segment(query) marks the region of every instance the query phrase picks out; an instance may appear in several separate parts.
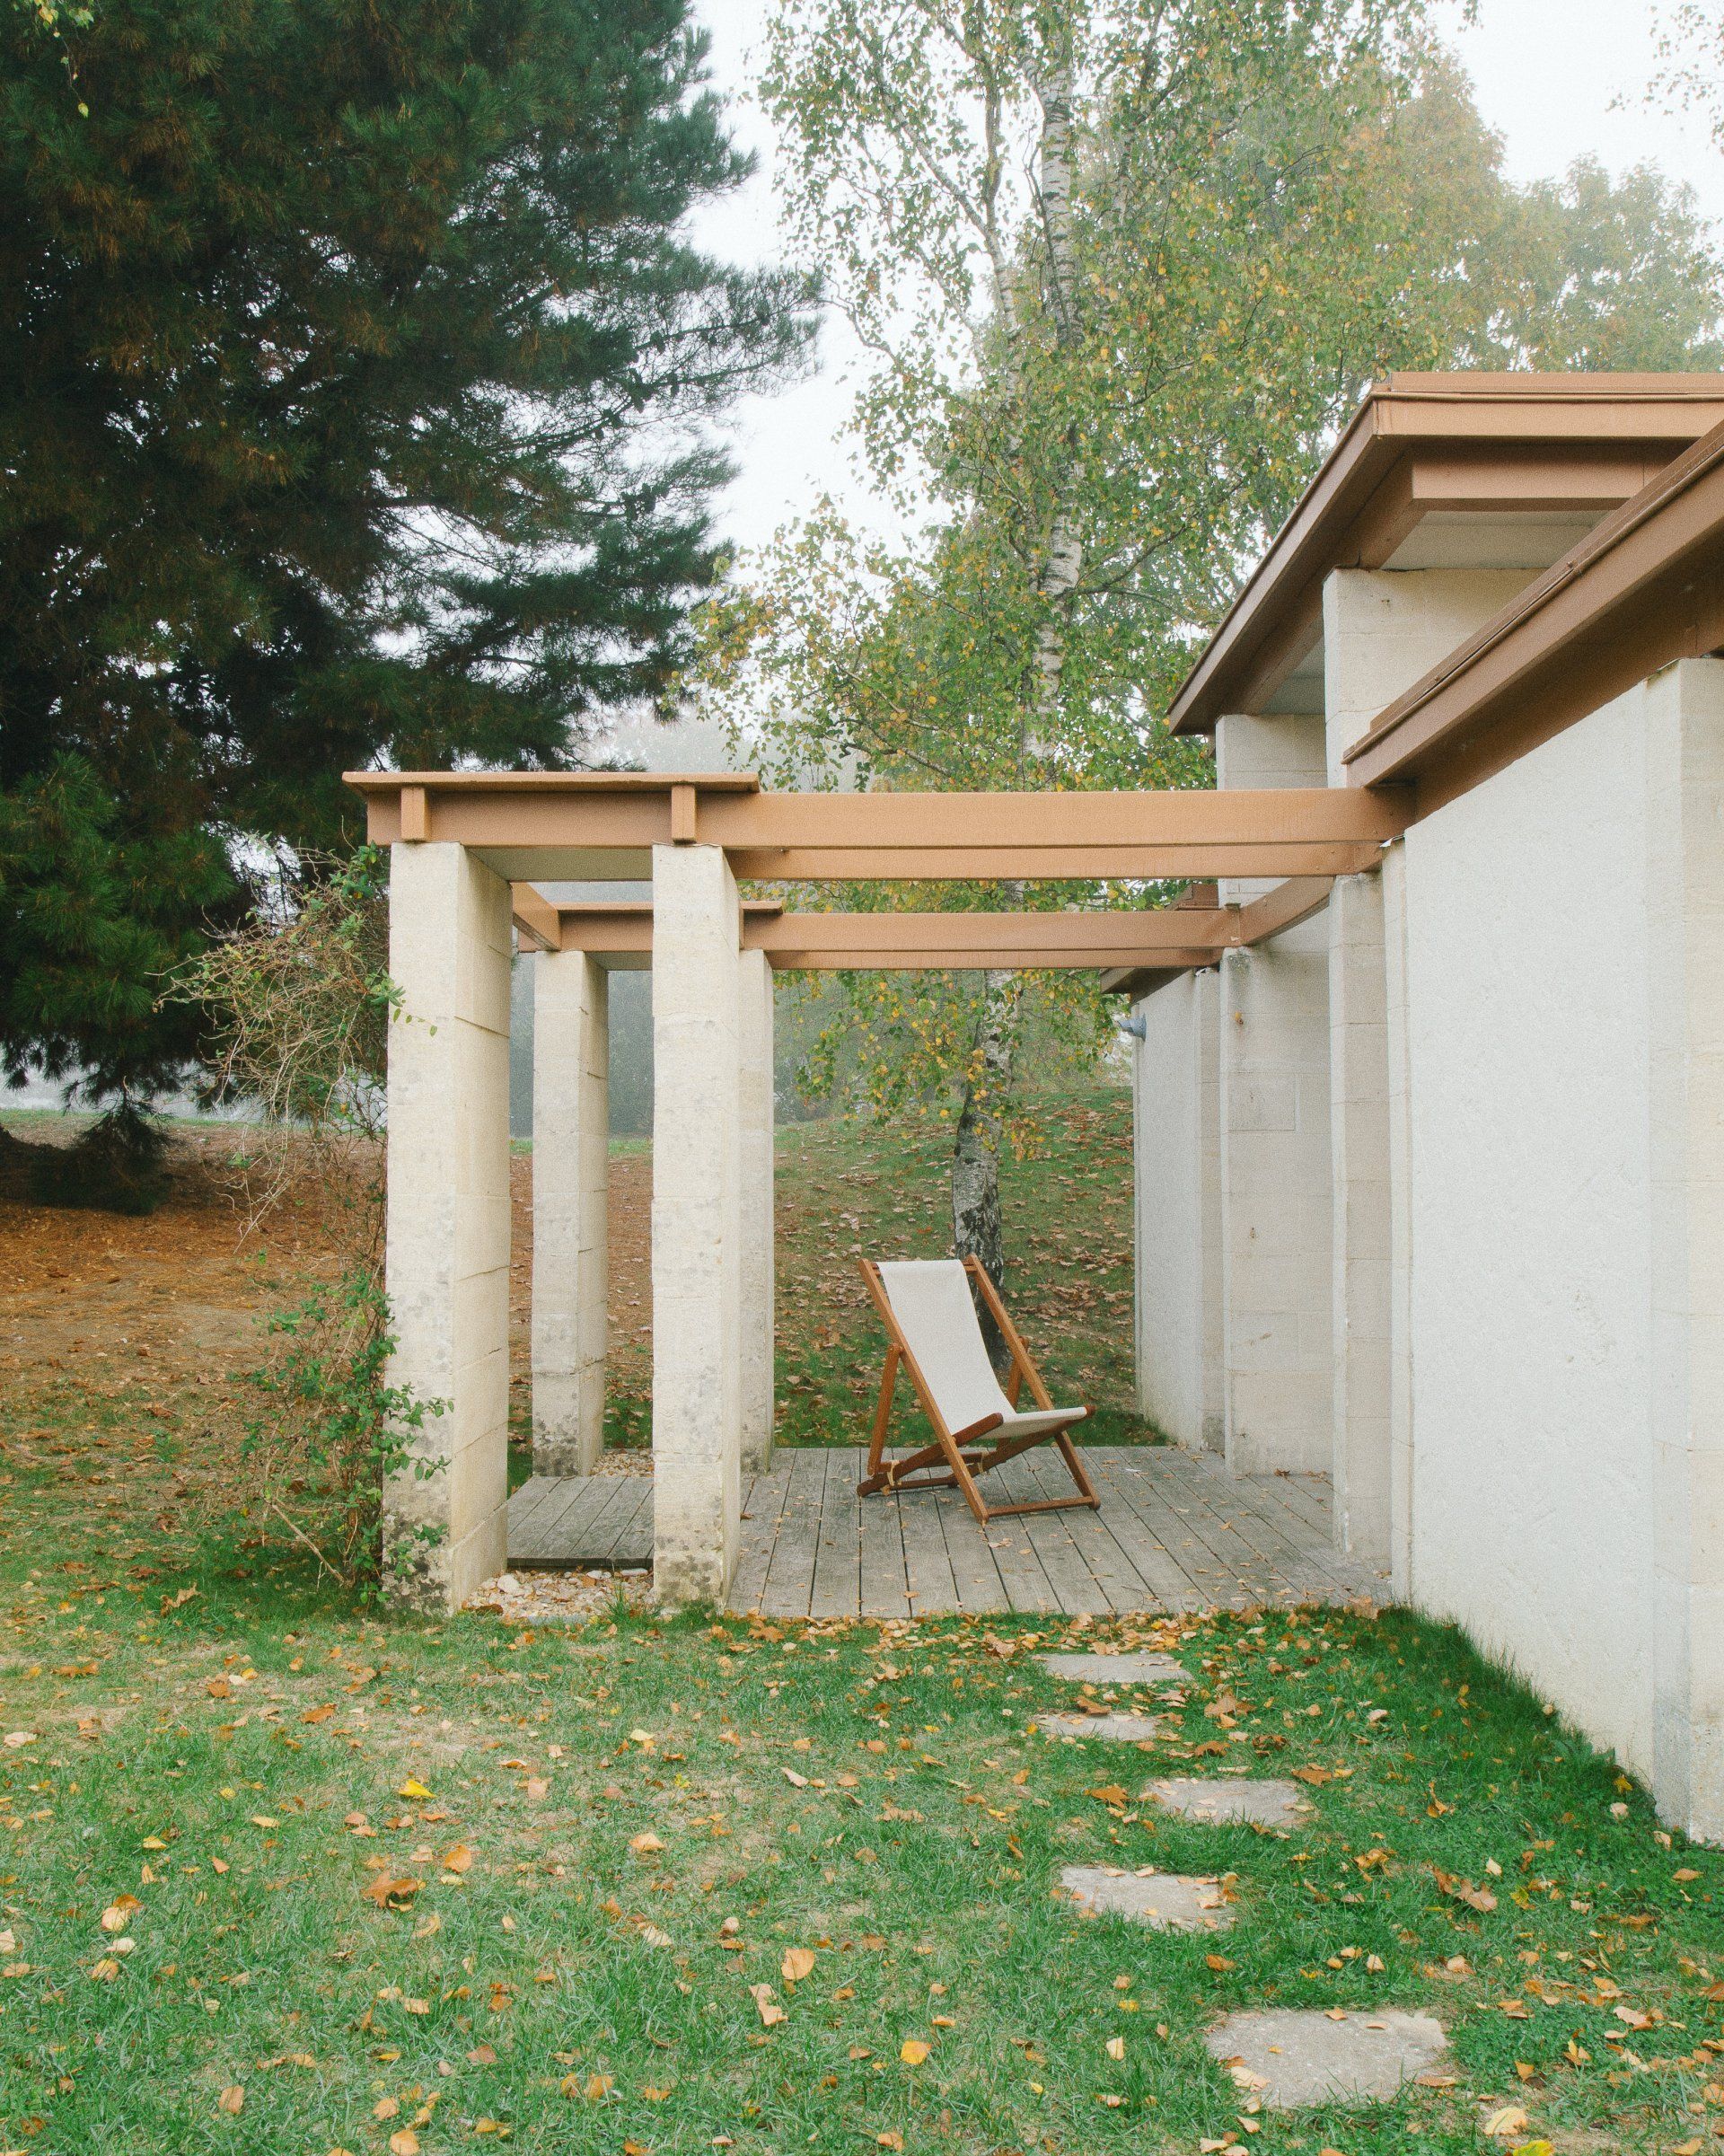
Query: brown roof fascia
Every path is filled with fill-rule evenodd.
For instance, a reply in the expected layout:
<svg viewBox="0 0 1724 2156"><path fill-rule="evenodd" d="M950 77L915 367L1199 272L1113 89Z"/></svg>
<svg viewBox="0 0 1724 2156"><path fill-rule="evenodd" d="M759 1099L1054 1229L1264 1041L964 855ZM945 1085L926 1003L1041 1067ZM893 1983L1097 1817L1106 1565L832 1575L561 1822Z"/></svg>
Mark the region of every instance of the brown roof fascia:
<svg viewBox="0 0 1724 2156"><path fill-rule="evenodd" d="M1696 443L1387 708L1344 756L1350 785L1416 782L1419 813L1425 813L1676 658L1704 655L1724 640L1724 424Z"/></svg>
<svg viewBox="0 0 1724 2156"><path fill-rule="evenodd" d="M1395 374L1373 386L1176 692L1167 712L1170 728L1179 734L1209 732L1224 711L1250 704L1307 652L1320 630L1322 578L1336 566L1382 566L1424 514L1438 506L1484 506L1492 475L1523 469L1529 456L1550 471L1552 485L1544 494L1519 480L1514 488L1517 507L1605 506L1635 483L1609 470L1625 452L1639 452L1659 462L1724 418L1724 375L1480 374ZM1424 444L1431 445L1438 470L1429 480L1403 469ZM1471 482L1455 476L1452 503L1438 473L1457 474L1471 462Z"/></svg>

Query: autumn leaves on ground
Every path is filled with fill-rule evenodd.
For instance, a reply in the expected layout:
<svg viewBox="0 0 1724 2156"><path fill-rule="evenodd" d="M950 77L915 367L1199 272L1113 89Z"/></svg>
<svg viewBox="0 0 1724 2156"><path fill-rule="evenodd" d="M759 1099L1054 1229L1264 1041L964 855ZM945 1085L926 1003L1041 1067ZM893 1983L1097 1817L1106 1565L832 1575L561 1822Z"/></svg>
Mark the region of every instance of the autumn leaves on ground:
<svg viewBox="0 0 1724 2156"><path fill-rule="evenodd" d="M277 1220L266 1250L239 1254L206 1230L196 1176L153 1221L0 1208L0 1558L8 1621L0 1672L0 2148L45 2156L423 2154L500 2146L605 2156L903 2151L913 2156L1253 2151L1380 2156L1526 2148L1594 2156L1724 2147L1724 1858L1663 1836L1640 1791L1447 1634L1396 1614L1307 1613L1180 1621L765 1626L700 1615L523 1633L477 1615L436 1624L370 1615L322 1588L298 1556L224 1509L242 1478L220 1454L249 1350L243 1316L318 1256L315 1210ZM1452 2039L1440 2068L1380 2110L1269 2113L1202 2046L1203 2030L1228 2009L1262 2004L1432 2011ZM1103 1643L1172 1647L1193 1675L1148 1749L1049 1741L1035 1720L1071 1697L1034 1659L1037 1647ZM1096 1394L1128 1351L1107 1337L1124 1213L1086 1212L1083 1175L1079 1173L1044 1222L1041 1319L1071 1307L1049 1362ZM803 1192L784 1275L817 1285L926 1192L858 1137L828 1132L832 1189ZM1220 1879L1236 1920L1225 1937L1163 1935L1078 1914L1051 1890L1066 1864L1144 1866ZM1157 1817L1139 1794L1157 1773L1239 1768L1298 1778L1311 1811L1289 1835ZM849 1313L805 1367L849 1373L873 1345Z"/></svg>

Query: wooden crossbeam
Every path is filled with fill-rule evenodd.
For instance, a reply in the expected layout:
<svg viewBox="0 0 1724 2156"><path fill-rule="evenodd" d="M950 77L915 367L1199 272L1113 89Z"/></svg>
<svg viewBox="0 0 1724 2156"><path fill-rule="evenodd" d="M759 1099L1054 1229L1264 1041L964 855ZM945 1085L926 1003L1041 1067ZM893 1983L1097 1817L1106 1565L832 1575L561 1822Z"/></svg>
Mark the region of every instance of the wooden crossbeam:
<svg viewBox="0 0 1724 2156"><path fill-rule="evenodd" d="M698 840L724 847L737 876L751 880L1027 880L1335 876L1372 867L1378 848L1405 828L1407 805L1392 789L1313 788L975 794L763 793L749 775L351 773L348 780L367 800L370 840L386 845L412 835L470 846L506 874L541 880L563 873L638 876L652 846Z"/></svg>
<svg viewBox="0 0 1724 2156"><path fill-rule="evenodd" d="M1327 878L1291 879L1247 906L1181 903L1162 909L961 912L787 912L773 902L744 902L742 947L764 951L775 971L1079 970L1172 972L1215 964L1224 950L1263 940L1322 908L1330 887ZM649 902L552 904L527 884L514 885L515 919L527 937L544 949L582 950L614 960L645 962L653 949L653 911Z"/></svg>

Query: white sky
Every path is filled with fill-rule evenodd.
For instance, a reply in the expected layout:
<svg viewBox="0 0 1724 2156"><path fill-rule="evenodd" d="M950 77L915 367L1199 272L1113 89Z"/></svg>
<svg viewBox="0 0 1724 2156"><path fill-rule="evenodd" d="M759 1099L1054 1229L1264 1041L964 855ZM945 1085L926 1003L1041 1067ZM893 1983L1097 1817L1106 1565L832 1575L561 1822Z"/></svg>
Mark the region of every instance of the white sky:
<svg viewBox="0 0 1724 2156"><path fill-rule="evenodd" d="M1463 0L1438 0L1438 16L1471 74L1482 117L1504 136L1508 171L1521 180L1559 173L1581 154L1595 154L1615 173L1648 161L1693 186L1707 214L1724 222L1724 155L1700 120L1649 106L1643 93L1657 67L1654 12L1648 0L1480 0L1470 26ZM829 329L818 373L773 397L752 399L739 411L733 440L740 472L725 502L725 531L739 543L756 544L812 506L822 490L835 494L863 521L872 523L843 438L856 357L844 339ZM699 228L702 242L736 260L770 260L778 249L771 185L771 131L748 96L770 0L697 0L698 13L712 32L715 84L732 101L733 130L760 156L761 169L747 192Z"/></svg>

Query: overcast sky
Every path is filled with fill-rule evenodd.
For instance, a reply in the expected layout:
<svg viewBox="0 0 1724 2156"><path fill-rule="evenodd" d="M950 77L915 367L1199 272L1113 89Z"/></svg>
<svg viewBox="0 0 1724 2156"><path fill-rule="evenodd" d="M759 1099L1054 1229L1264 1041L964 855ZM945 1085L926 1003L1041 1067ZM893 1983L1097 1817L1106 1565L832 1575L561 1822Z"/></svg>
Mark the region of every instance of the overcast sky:
<svg viewBox="0 0 1724 2156"><path fill-rule="evenodd" d="M1469 27L1465 4L1438 0L1438 16L1472 75L1480 110L1504 138L1508 172L1521 180L1559 173L1581 154L1595 154L1616 174L1647 161L1693 185L1708 214L1724 223L1724 157L1702 123L1648 105L1643 92L1656 70L1655 17L1646 0L1481 0ZM839 336L827 332L821 367L812 377L770 399L752 399L742 410L733 438L741 473L725 503L725 528L739 543L756 543L809 507L825 488L866 521L866 499L855 480L843 439L853 356ZM761 170L746 194L701 231L705 242L737 260L770 260L777 251L770 131L749 95L770 0L697 0L698 12L712 31L715 82L732 101L734 131L760 154Z"/></svg>

